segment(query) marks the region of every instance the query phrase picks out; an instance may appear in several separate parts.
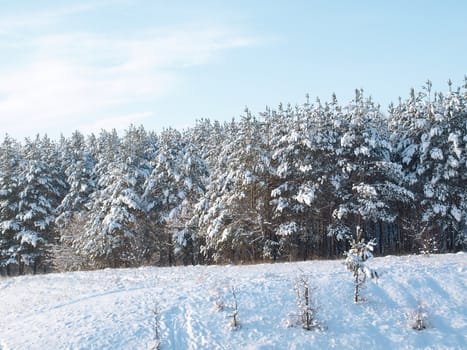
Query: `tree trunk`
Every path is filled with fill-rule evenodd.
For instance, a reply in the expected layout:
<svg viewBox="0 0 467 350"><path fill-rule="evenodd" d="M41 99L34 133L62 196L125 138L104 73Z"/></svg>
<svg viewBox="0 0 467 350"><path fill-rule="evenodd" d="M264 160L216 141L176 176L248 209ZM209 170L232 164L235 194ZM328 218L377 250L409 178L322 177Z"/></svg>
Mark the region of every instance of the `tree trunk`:
<svg viewBox="0 0 467 350"><path fill-rule="evenodd" d="M354 280L355 285L354 294L354 302L357 303L359 298L359 274L358 270L354 273L355 277L355 282Z"/></svg>
<svg viewBox="0 0 467 350"><path fill-rule="evenodd" d="M384 227L382 221L379 221L379 243L379 253L382 255L384 251L383 245L384 243Z"/></svg>
<svg viewBox="0 0 467 350"><path fill-rule="evenodd" d="M305 312L305 316L306 320L305 327L306 330L310 330L311 328L311 322L309 300L309 290L308 285L305 285L304 295L305 301L305 308L306 306Z"/></svg>

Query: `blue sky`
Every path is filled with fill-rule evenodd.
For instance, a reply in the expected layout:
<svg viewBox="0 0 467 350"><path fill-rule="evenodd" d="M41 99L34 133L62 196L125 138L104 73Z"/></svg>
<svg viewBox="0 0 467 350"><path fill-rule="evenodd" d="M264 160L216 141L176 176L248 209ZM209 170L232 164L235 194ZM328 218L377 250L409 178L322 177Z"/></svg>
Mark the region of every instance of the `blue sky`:
<svg viewBox="0 0 467 350"><path fill-rule="evenodd" d="M448 77L458 86L467 72L467 1L458 0L430 1L337 1L290 0L188 1L99 0L93 1L0 1L0 118L2 134L8 133L18 139L46 133L55 138L62 133L67 136L77 129L85 133L99 132L101 128L122 130L133 124L157 130L170 126L180 128L194 125L196 118L209 118L224 121L241 115L246 105L255 113L263 111L266 105L276 107L280 102L296 104L304 102L305 93L328 101L334 91L342 104L352 99L354 88L362 88L385 107L400 96L406 97L411 87L419 88L429 77L436 90L446 91Z"/></svg>

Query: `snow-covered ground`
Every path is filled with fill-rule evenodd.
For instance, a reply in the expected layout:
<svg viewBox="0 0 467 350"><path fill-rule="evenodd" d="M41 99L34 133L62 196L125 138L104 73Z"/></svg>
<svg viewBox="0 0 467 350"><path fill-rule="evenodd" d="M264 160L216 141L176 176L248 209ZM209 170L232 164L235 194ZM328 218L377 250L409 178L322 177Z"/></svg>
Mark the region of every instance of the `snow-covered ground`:
<svg viewBox="0 0 467 350"><path fill-rule="evenodd" d="M353 278L340 261L315 261L299 263L246 266L207 266L160 268L152 267L55 274L0 279L0 349L151 349L154 345L155 331L154 310L157 305L162 349L446 349L467 349L467 255L461 253L445 255L392 257L377 258L370 262L378 271L381 278L375 283L368 281L363 292L365 300L357 304L353 303ZM320 329L307 331L298 326L291 326L296 311L294 284L300 276L307 276L313 291L313 299L319 307L317 318L321 325ZM421 331L414 330L408 325L413 313L420 303L427 316L427 328ZM232 285L237 295L239 328L231 329ZM224 310L218 307L219 302L224 304Z"/></svg>

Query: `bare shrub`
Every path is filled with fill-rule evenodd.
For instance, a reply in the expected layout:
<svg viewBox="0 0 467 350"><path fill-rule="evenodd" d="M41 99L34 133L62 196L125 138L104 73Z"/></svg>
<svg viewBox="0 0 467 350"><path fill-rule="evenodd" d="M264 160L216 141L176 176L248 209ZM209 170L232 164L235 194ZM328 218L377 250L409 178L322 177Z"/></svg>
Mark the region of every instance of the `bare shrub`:
<svg viewBox="0 0 467 350"><path fill-rule="evenodd" d="M316 302L313 301L311 295L314 290L310 286L309 282L306 278L302 276L296 282L294 286L294 290L296 294L296 304L298 308L298 314L295 323L301 325L303 329L308 330L317 329L317 328L321 329L320 325L316 319L317 309Z"/></svg>
<svg viewBox="0 0 467 350"><path fill-rule="evenodd" d="M414 311L409 314L409 324L411 328L415 330L420 331L426 328L428 324L427 319L428 321L428 315L425 309L423 308L421 304L419 304L417 310Z"/></svg>

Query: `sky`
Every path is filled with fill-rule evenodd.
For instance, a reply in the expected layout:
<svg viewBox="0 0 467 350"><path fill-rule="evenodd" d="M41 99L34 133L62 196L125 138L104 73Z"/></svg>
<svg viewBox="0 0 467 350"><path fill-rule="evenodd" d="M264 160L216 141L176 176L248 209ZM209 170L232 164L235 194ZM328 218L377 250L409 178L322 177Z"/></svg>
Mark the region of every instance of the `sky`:
<svg viewBox="0 0 467 350"><path fill-rule="evenodd" d="M57 138L61 135L70 136L75 129L87 134L113 129L124 130L131 124L158 131L170 127L181 129L192 126L201 118L224 121L241 116L247 106L255 115L280 103L302 104L307 94L327 102L334 91L342 104L348 103L354 95L355 88L361 88L385 109L391 101L397 101L399 96L406 98L411 87L418 90L430 78L436 91L447 91L447 79L453 80L455 86L462 84L467 70L467 1L459 0L363 1L327 0L262 0L210 1L152 0L14 1L0 0L0 132L20 140L39 134Z"/></svg>

